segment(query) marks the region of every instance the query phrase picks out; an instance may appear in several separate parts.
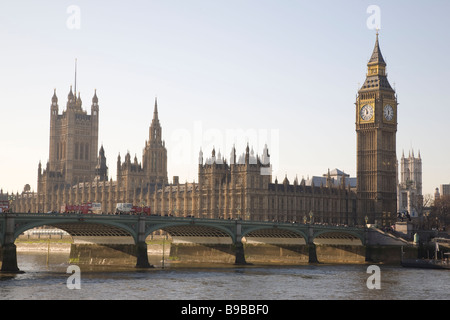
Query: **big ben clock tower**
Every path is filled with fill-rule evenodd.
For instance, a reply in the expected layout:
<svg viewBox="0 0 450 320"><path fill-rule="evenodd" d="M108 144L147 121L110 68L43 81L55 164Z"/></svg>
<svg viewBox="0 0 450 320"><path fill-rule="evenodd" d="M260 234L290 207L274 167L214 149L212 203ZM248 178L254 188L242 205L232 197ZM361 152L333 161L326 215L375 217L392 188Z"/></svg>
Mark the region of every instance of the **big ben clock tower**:
<svg viewBox="0 0 450 320"><path fill-rule="evenodd" d="M380 50L377 31L375 46L371 57L367 65L368 69L365 82L358 92L356 103L357 163L358 223L364 223L366 219L368 223L375 223L381 225L386 225L390 224L397 211L396 176L396 143L397 121L397 100L395 92L388 82L386 71L386 64Z"/></svg>

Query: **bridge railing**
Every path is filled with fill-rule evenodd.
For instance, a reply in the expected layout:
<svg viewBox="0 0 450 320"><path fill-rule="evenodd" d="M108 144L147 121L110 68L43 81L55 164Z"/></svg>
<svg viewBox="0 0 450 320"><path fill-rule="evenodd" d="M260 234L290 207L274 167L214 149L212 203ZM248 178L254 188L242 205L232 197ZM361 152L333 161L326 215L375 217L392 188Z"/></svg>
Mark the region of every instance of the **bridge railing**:
<svg viewBox="0 0 450 320"><path fill-rule="evenodd" d="M364 229L364 227L340 225L321 224L315 223L314 224L295 222L267 221L229 219L185 217L173 216L149 215L138 215L116 214L94 214L72 213L0 213L0 217L7 215L12 215L16 217L29 218L30 216L35 217L53 217L85 219L125 219L135 219L141 217L151 220L150 219L172 221L187 221L210 222L214 223L221 222L230 222L248 225L277 226L281 226L285 227L290 226L302 226L304 227L311 226L315 229L342 230L344 229L350 231L360 231Z"/></svg>

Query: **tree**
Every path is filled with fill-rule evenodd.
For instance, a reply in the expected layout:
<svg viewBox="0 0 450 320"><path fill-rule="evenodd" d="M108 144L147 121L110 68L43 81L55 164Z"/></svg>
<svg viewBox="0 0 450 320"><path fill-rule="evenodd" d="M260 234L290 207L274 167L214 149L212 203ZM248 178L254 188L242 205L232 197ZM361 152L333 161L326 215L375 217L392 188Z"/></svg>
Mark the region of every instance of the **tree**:
<svg viewBox="0 0 450 320"><path fill-rule="evenodd" d="M429 228L436 228L442 230L446 230L446 227L450 225L450 195L445 195L435 199L434 204L431 208L430 214L428 216L428 224Z"/></svg>

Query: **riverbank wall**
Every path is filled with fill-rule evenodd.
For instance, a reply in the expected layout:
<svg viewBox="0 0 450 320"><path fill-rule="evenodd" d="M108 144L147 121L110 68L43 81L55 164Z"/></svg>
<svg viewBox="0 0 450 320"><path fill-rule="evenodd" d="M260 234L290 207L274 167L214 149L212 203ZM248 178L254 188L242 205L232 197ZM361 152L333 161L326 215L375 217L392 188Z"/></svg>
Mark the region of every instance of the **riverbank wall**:
<svg viewBox="0 0 450 320"><path fill-rule="evenodd" d="M246 263L253 264L271 264L298 265L312 263L339 264L360 264L371 263L400 264L402 250L401 246L369 246L369 247L358 245L303 245L281 244L244 244L244 254ZM170 253L170 260L173 261L198 263L209 262L234 263L235 259L235 250L233 245L219 244L214 245L178 243L172 243ZM411 247L403 249L407 257L413 257L417 256L417 248Z"/></svg>

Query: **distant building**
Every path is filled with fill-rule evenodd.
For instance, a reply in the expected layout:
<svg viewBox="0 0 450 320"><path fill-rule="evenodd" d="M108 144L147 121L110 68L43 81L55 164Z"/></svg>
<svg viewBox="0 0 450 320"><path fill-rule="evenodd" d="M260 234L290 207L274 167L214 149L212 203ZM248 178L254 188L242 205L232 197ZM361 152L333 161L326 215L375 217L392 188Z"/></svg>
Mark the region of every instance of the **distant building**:
<svg viewBox="0 0 450 320"><path fill-rule="evenodd" d="M305 186L327 186L329 185L334 186L338 186L342 185L347 188L356 189L357 177L349 177L351 176L336 168L326 173L321 176L313 176L305 181Z"/></svg>
<svg viewBox="0 0 450 320"><path fill-rule="evenodd" d="M398 211L401 212L408 213L412 217L419 217L419 212L423 202L422 187L422 161L419 150L417 159L414 155L414 151L411 151L406 159L403 152L400 162L400 181L398 185L398 190L397 194L398 198Z"/></svg>
<svg viewBox="0 0 450 320"><path fill-rule="evenodd" d="M435 200L439 199L440 197L439 188L435 188L434 199Z"/></svg>
<svg viewBox="0 0 450 320"><path fill-rule="evenodd" d="M446 196L450 195L450 184L441 184L440 187L440 195L442 196Z"/></svg>

